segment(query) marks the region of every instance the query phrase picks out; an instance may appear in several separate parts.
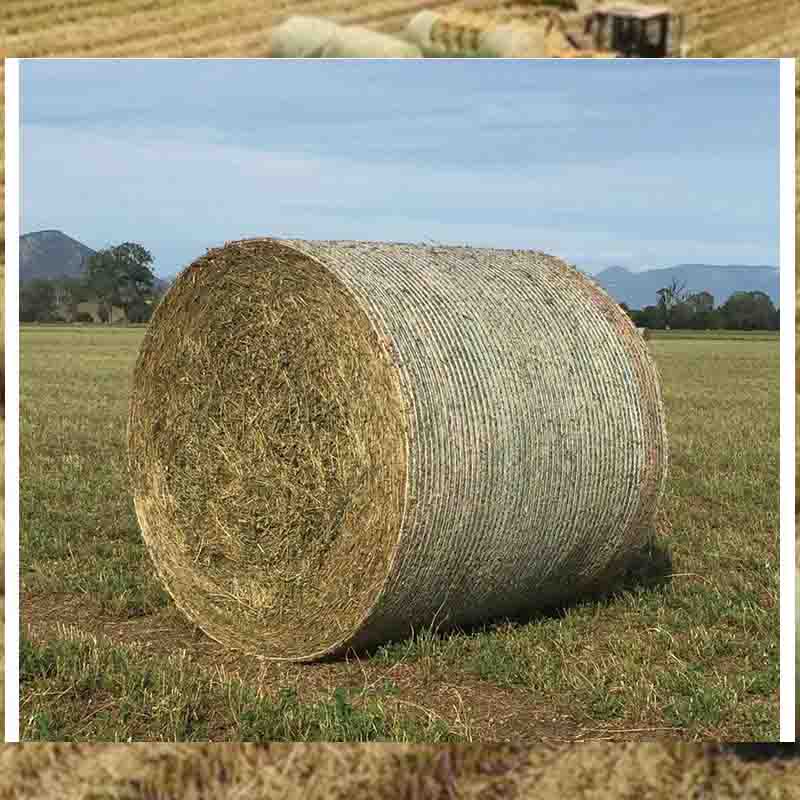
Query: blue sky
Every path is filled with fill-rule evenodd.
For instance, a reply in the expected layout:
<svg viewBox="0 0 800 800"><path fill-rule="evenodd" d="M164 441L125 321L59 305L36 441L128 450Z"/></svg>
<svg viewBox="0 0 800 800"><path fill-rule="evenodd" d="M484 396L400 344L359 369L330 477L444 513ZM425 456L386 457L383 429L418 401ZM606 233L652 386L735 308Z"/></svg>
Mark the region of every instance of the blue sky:
<svg viewBox="0 0 800 800"><path fill-rule="evenodd" d="M592 272L614 264L636 270L685 263L778 264L779 62L757 61L434 61L106 61L48 60L22 62L22 232L56 228L94 248L134 240L152 250L159 275L172 275L207 249L231 239L263 235L443 242L546 250Z"/></svg>

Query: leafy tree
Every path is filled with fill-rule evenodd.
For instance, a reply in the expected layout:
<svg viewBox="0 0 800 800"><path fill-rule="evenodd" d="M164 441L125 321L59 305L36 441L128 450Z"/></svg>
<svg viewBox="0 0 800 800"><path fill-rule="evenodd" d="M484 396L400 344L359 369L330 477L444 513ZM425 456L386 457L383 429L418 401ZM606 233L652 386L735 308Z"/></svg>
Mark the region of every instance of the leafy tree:
<svg viewBox="0 0 800 800"><path fill-rule="evenodd" d="M45 279L34 279L20 286L20 321L25 322L49 321L54 317L56 310L55 294L52 282Z"/></svg>
<svg viewBox="0 0 800 800"><path fill-rule="evenodd" d="M716 309L708 311L700 311L694 315L694 328L705 330L717 330L725 327L725 321L720 311Z"/></svg>
<svg viewBox="0 0 800 800"><path fill-rule="evenodd" d="M770 297L765 293L758 291L751 292L736 292L729 297L720 310L725 322L725 327L738 330L777 329L779 320L777 311Z"/></svg>
<svg viewBox="0 0 800 800"><path fill-rule="evenodd" d="M654 329L660 329L664 327L664 322L662 313L659 306L647 306L638 312L636 321L638 326Z"/></svg>
<svg viewBox="0 0 800 800"><path fill-rule="evenodd" d="M688 295L684 301L693 315L712 311L714 307L714 299L713 295L706 291L702 291L698 293Z"/></svg>
<svg viewBox="0 0 800 800"><path fill-rule="evenodd" d="M685 329L694 327L695 317L691 306L686 302L679 302L673 308L670 317L670 327L676 329Z"/></svg>
<svg viewBox="0 0 800 800"><path fill-rule="evenodd" d="M116 293L119 279L118 272L119 267L111 248L96 251L87 261L85 269L85 284L90 292L96 297L100 307L103 311L112 303ZM99 308L98 315L102 322L106 322L107 314L101 313Z"/></svg>
<svg viewBox="0 0 800 800"><path fill-rule="evenodd" d="M60 278L52 281L56 307L61 315L68 320L74 320L78 313L77 307L80 303L89 299L89 292L84 282L78 278Z"/></svg>
<svg viewBox="0 0 800 800"><path fill-rule="evenodd" d="M153 259L151 253L140 244L127 242L95 252L88 260L86 267L86 285L98 299L100 305L107 312L101 316L111 320L111 308L115 306L123 308L127 319L130 319L131 309L139 309L152 296L155 278L152 268Z"/></svg>
<svg viewBox="0 0 800 800"><path fill-rule="evenodd" d="M127 318L130 323L141 323L148 322L153 313L153 304L146 302L139 302L131 305L127 312Z"/></svg>
<svg viewBox="0 0 800 800"><path fill-rule="evenodd" d="M673 312L676 306L683 302L686 296L686 284L677 280L677 278L673 278L668 286L658 290L657 295L659 297L658 306L666 329L670 329L672 321Z"/></svg>

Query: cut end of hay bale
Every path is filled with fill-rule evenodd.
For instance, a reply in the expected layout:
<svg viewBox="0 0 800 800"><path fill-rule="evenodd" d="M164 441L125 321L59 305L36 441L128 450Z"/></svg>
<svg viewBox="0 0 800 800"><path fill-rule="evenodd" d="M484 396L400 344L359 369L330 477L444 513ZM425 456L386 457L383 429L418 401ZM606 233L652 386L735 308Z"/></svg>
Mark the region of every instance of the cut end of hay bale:
<svg viewBox="0 0 800 800"><path fill-rule="evenodd" d="M138 367L131 432L137 510L160 572L177 602L215 638L245 648L294 656L322 650L350 633L380 588L399 529L405 448L399 389L393 365L363 312L333 275L310 259L271 241L213 250L182 274L161 306Z"/></svg>
<svg viewBox="0 0 800 800"><path fill-rule="evenodd" d="M646 347L628 318L614 301L573 268L544 253L353 242L313 242L263 239L232 243L210 252L183 271L153 316L136 367L130 408L129 458L137 516L156 568L179 607L207 633L224 644L278 659L308 659L380 643L436 621L464 625L562 600L599 587L624 566L647 532L664 482L666 441L657 374Z"/></svg>

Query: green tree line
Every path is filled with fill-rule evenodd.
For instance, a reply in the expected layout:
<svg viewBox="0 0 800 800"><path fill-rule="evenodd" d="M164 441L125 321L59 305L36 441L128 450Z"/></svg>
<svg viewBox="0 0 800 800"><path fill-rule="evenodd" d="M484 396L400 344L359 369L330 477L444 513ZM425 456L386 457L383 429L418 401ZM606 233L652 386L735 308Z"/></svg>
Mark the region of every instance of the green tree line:
<svg viewBox="0 0 800 800"><path fill-rule="evenodd" d="M684 284L673 281L670 285L658 290L656 303L639 310L629 309L624 303L620 304L637 326L655 329L703 329L754 330L780 330L780 313L766 293L758 291L744 292L734 292L721 306L715 306L715 298L709 292L703 291L691 294L687 292Z"/></svg>
<svg viewBox="0 0 800 800"><path fill-rule="evenodd" d="M94 316L86 310L79 310L81 305L87 303L95 304L97 317L102 322L112 322L115 308L120 309L127 322L145 322L149 320L157 298L152 254L139 243L125 242L95 252L86 262L82 276L75 278L35 279L20 285L20 321L25 322L94 322Z"/></svg>
<svg viewBox="0 0 800 800"><path fill-rule="evenodd" d="M20 287L20 321L25 322L91 322L95 318L86 311L78 310L82 303L96 303L96 313L101 322L112 322L114 308L121 309L127 322L145 322L149 320L157 299L152 254L140 244L127 242L95 252L87 261L83 274L78 278L38 279L27 282ZM768 295L762 292L735 292L720 306L715 306L715 298L708 292L687 293L685 285L674 280L670 285L659 290L654 304L641 309L631 309L624 303L620 304L637 326L656 329L702 329L779 330L779 312Z"/></svg>

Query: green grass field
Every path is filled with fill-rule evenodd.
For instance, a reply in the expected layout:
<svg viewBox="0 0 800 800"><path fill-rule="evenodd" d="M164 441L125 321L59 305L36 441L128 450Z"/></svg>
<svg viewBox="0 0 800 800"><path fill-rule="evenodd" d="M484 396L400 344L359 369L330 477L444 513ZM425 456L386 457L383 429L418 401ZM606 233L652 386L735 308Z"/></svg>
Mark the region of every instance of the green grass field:
<svg viewBox="0 0 800 800"><path fill-rule="evenodd" d="M21 551L22 577L21 732L24 739L95 740L342 740L567 742L594 739L774 740L778 738L779 622L778 616L779 416L778 338L773 335L660 334L649 343L662 374L670 437L670 474L655 541L617 593L529 619L444 635L429 630L351 661L307 665L275 664L222 648L187 622L162 591L140 537L126 481L125 434L129 378L143 332L142 328L23 327L21 334Z"/></svg>

